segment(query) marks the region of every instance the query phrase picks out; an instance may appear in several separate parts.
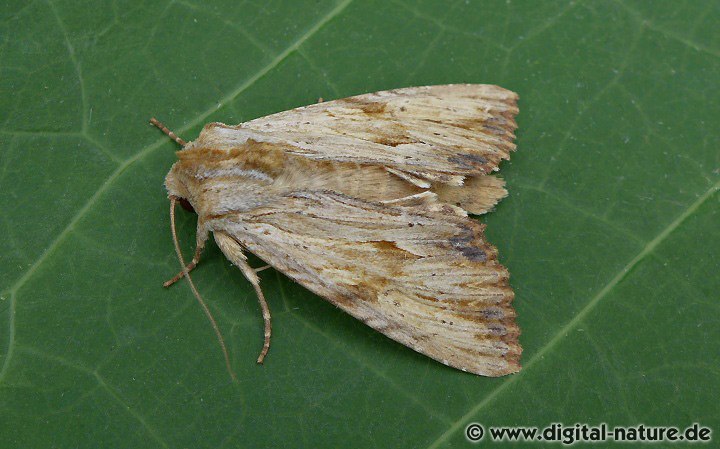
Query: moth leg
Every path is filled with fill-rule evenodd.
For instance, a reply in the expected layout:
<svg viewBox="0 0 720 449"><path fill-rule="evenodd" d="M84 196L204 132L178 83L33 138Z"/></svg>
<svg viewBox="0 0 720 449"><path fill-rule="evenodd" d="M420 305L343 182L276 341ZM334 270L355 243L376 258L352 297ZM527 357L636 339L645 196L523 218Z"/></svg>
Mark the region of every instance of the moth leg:
<svg viewBox="0 0 720 449"><path fill-rule="evenodd" d="M252 284L256 292L261 309L264 321L264 343L262 349L256 363L262 364L264 359L268 352L270 346L271 330L271 318L270 311L259 284L260 281L256 269L252 268L247 262L247 258L243 253L243 248L237 241L230 236L224 233L216 231L214 235L215 240L221 250L230 261L239 268L248 281Z"/></svg>
<svg viewBox="0 0 720 449"><path fill-rule="evenodd" d="M189 272L195 268L199 262L201 254L204 249L205 240L199 241L197 243L195 252L191 262L186 265L185 270L178 272L174 277L167 281L163 283L163 287L168 287L172 285L184 277L184 273Z"/></svg>

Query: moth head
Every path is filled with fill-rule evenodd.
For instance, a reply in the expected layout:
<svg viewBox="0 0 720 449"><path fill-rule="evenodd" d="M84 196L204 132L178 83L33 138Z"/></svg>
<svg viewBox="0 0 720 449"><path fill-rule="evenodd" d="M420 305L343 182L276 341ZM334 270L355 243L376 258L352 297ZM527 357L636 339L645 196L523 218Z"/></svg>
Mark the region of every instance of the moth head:
<svg viewBox="0 0 720 449"><path fill-rule="evenodd" d="M165 183L169 198L175 198L181 204L183 208L191 212L195 211L190 201L190 190L183 181L182 177L179 173L179 168L176 162L166 177ZM151 124L159 129L173 140L184 149L190 144L174 133L162 123L153 117L149 121Z"/></svg>
<svg viewBox="0 0 720 449"><path fill-rule="evenodd" d="M176 198L180 205L186 210L192 212L196 212L192 202L194 198L191 179L183 171L179 163L175 163L165 178L165 184L169 198Z"/></svg>

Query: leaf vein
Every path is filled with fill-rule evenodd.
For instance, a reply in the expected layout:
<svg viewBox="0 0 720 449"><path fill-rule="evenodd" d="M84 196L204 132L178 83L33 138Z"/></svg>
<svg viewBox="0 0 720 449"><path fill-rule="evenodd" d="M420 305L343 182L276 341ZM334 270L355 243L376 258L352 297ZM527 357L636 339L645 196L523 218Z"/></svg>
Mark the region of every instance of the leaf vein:
<svg viewBox="0 0 720 449"><path fill-rule="evenodd" d="M688 218L714 194L720 190L720 180L703 194L654 238L632 259L569 321L543 346L532 356L519 373L506 378L506 380L493 390L482 400L462 416L447 430L428 446L428 449L434 449L438 447L454 434L463 424L467 422L500 394L520 379L536 364L543 359L547 352L554 347L587 316L592 312L595 308L630 272L641 261L652 252Z"/></svg>
<svg viewBox="0 0 720 449"><path fill-rule="evenodd" d="M623 2L615 0L615 3L623 9L644 28L651 30L697 51L720 58L720 51L707 47L691 40L674 32L660 28L649 20L643 17L641 13L628 6Z"/></svg>
<svg viewBox="0 0 720 449"><path fill-rule="evenodd" d="M587 112L612 88L616 86L625 73L626 70L631 61L634 52L642 36L643 32L641 28L630 45L624 59L612 78L605 86L598 90L596 94L586 103L576 115L574 120L565 133L562 139L558 145L558 149L552 157L554 161L561 157L565 150L568 142L573 135L576 128L581 122ZM547 183L550 179L552 174L552 170L548 169L544 177L539 184L539 188L544 188Z"/></svg>
<svg viewBox="0 0 720 449"><path fill-rule="evenodd" d="M139 152L125 160L100 186L95 192L70 220L67 225L48 246L24 274L8 290L12 296L10 307L11 311L8 318L9 338L3 364L0 370L0 384L8 370L15 341L15 322L16 294L19 290L34 274L54 252L80 221L127 168L166 143L168 139L162 138L140 150ZM230 102L277 66L300 47L306 41L313 36L325 25L345 10L353 0L343 0L291 44L271 62L245 81L228 95L222 98L219 103L221 106ZM200 123L218 108L213 106L197 116L183 127L179 129L179 133L186 131Z"/></svg>
<svg viewBox="0 0 720 449"><path fill-rule="evenodd" d="M48 4L62 33L66 47L68 51L68 55L76 73L80 92L82 113L81 123L82 133L86 132L89 124L87 95L86 94L85 84L80 63L76 55L75 49L71 42L70 37L64 22L60 16L53 1L48 0Z"/></svg>

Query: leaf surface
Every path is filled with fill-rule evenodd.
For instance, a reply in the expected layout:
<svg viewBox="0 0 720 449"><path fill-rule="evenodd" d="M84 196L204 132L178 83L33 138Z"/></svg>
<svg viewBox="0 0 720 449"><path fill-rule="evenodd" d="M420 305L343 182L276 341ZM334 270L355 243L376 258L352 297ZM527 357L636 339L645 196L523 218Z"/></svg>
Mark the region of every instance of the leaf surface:
<svg viewBox="0 0 720 449"><path fill-rule="evenodd" d="M173 0L169 2L75 2L54 0L8 3L0 13L0 306L0 435L14 447L436 447L467 446L462 431L467 424L540 426L561 422L690 426L695 421L719 431L720 319L720 134L720 37L715 29L720 13L717 2L384 1L250 2ZM518 151L501 168L511 195L483 220L512 277L524 352L520 374L491 380L450 369L383 337L271 270L260 273L274 319L273 346L264 367L254 363L262 342L262 322L253 289L212 245L193 276L225 334L239 382L231 383L211 329L185 284L164 291L160 283L178 270L170 238L163 179L174 159L175 145L146 123L154 115L190 141L209 120L236 123L316 101L397 87L457 82L494 83L520 93ZM181 214L180 237L188 255L194 241L194 215Z"/></svg>

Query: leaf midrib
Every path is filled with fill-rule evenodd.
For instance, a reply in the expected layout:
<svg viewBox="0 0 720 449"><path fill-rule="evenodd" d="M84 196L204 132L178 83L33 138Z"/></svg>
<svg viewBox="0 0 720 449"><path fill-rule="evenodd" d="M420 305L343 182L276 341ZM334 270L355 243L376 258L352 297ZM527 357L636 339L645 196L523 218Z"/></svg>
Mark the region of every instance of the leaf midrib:
<svg viewBox="0 0 720 449"><path fill-rule="evenodd" d="M544 345L523 365L523 369L518 373L505 378L503 382L485 396L482 400L472 407L435 440L427 448L434 449L438 447L459 430L462 425L467 422L504 391L524 376L538 361L543 359L546 353L557 345L571 331L628 275L637 264L650 254L664 241L706 201L720 189L720 180L706 191L680 214L654 238L647 243L638 254L634 257L590 299L580 311L554 334L552 338Z"/></svg>
<svg viewBox="0 0 720 449"><path fill-rule="evenodd" d="M482 401L472 408L435 442L429 447L435 447L443 442L453 433L471 416L481 410L518 379L550 350L554 348L563 338L569 332L590 313L604 297L608 295L629 273L634 267L664 241L708 199L720 188L720 183L715 183L652 240L632 259L564 326L526 363L525 368L520 374L510 377L486 396ZM7 292L11 294L11 306L10 319L13 323L11 334L12 338L9 342L5 360L0 373L0 382L2 382L11 357L11 349L14 339L14 314L16 293L35 273L54 252L91 209L97 201L129 166L161 147L167 140L163 138L141 150L133 156L120 164L44 251L36 261L13 285ZM221 100L221 105L227 104L281 63L323 26L343 11L353 0L348 0L339 3L317 23L266 66ZM197 116L180 129L181 133L196 126L218 108L214 106Z"/></svg>
<svg viewBox="0 0 720 449"><path fill-rule="evenodd" d="M153 152L167 142L167 138L161 138L141 150L121 163L71 219L65 227L40 255L25 273L7 290L3 294L10 294L8 326L9 330L8 343L4 361L0 370L0 383L4 380L12 357L15 338L15 316L17 297L17 292L37 271L54 252L76 226L95 205L97 201L131 165ZM271 61L229 93L183 126L177 132L181 134L200 124L216 110L228 104L272 70L280 64L323 27L341 13L351 4L353 0L343 0L324 15Z"/></svg>

